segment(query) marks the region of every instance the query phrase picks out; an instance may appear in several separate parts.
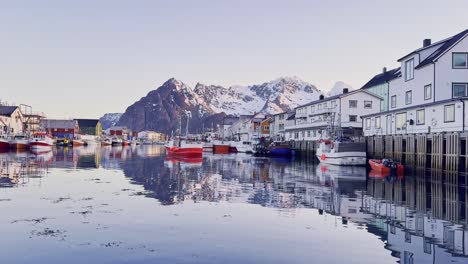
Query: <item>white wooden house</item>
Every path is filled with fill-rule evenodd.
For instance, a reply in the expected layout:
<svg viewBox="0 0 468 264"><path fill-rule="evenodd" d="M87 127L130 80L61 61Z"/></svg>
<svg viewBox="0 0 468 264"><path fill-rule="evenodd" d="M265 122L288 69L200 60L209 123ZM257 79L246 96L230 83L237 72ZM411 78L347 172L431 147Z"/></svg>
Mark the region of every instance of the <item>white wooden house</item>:
<svg viewBox="0 0 468 264"><path fill-rule="evenodd" d="M468 127L468 118L466 111L468 96L468 29L454 36L434 43L428 39L424 40L422 47L409 53L398 60L401 64L401 76L390 81L388 97L389 107L388 111L370 114L363 117L364 135L368 136L377 135L407 134L441 132L466 131Z"/></svg>
<svg viewBox="0 0 468 264"><path fill-rule="evenodd" d="M363 89L348 92L348 89L344 89L343 93L338 95L326 98L321 95L320 99L298 107L295 110L295 122L285 127L286 140L317 140L329 136L325 134L326 130L330 125L343 131L344 135L353 136L358 136L362 135L362 125L361 116L377 112L380 112L382 98Z"/></svg>

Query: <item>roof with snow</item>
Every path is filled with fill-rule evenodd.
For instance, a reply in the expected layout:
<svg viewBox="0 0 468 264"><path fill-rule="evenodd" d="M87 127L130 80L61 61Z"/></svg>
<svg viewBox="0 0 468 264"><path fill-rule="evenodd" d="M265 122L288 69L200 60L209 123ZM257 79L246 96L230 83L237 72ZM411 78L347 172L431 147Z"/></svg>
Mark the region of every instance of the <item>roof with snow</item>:
<svg viewBox="0 0 468 264"><path fill-rule="evenodd" d="M373 87L377 85L383 84L397 78L401 77L401 68L399 67L394 69L393 69L379 74L374 76L371 80L366 83L361 89L365 89Z"/></svg>
<svg viewBox="0 0 468 264"><path fill-rule="evenodd" d="M397 61L401 61L410 56L418 53L429 48L439 45L442 45L426 58L422 61L415 67L416 69L421 68L436 61L437 61L438 58L444 54L452 47L461 40L468 34L468 29L467 29L453 36L443 40L437 42L430 45L429 46L420 48L406 55Z"/></svg>
<svg viewBox="0 0 468 264"><path fill-rule="evenodd" d="M8 116L8 117L12 115L15 110L18 109L18 106L0 106L0 116Z"/></svg>

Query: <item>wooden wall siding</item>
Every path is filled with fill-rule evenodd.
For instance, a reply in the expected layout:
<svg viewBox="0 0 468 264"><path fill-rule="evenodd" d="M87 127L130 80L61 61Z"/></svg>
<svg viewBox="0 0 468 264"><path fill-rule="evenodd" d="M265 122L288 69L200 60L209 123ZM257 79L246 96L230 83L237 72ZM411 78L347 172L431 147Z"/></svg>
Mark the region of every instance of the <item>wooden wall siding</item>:
<svg viewBox="0 0 468 264"><path fill-rule="evenodd" d="M416 201L416 210L422 212L426 212L427 208L427 203L426 196L427 198L426 177L426 172L425 168L421 168L416 170L416 196L417 194Z"/></svg>
<svg viewBox="0 0 468 264"><path fill-rule="evenodd" d="M443 208L443 197L442 170L434 169L431 172L431 216L435 218L437 218L444 219Z"/></svg>
<svg viewBox="0 0 468 264"><path fill-rule="evenodd" d="M375 159L380 159L384 157L384 137L382 136L375 136L374 141L375 142L374 147L374 155L373 157L377 158Z"/></svg>
<svg viewBox="0 0 468 264"><path fill-rule="evenodd" d="M451 221L457 223L460 218L460 211L458 183L458 172L452 171L448 172L447 170L445 177L445 201L446 211L445 209L446 220Z"/></svg>
<svg viewBox="0 0 468 264"><path fill-rule="evenodd" d="M416 142L415 135L408 135L406 138L406 146L405 155L406 153L405 164L406 164L410 166L414 166L416 163L416 155L415 157L416 151Z"/></svg>
<svg viewBox="0 0 468 264"><path fill-rule="evenodd" d="M366 147L367 155L370 156L375 156L374 141L375 137L369 137L366 139L366 143L367 149Z"/></svg>
<svg viewBox="0 0 468 264"><path fill-rule="evenodd" d="M393 158L397 161L401 162L403 157L403 136L399 135L395 135L394 138L394 151Z"/></svg>
<svg viewBox="0 0 468 264"><path fill-rule="evenodd" d="M445 161L445 169L449 171L458 171L460 148L460 144L459 133L453 133L449 134L446 134L446 146L445 153L446 157Z"/></svg>
<svg viewBox="0 0 468 264"><path fill-rule="evenodd" d="M437 133L439 134L434 134L432 137L432 142L431 163L431 168L434 169L442 169L443 163L443 149L444 135L441 133Z"/></svg>
<svg viewBox="0 0 468 264"><path fill-rule="evenodd" d="M427 155L427 135L423 134L421 135L417 135L416 138L416 151L417 155L416 160L416 166L421 167L426 167Z"/></svg>
<svg viewBox="0 0 468 264"><path fill-rule="evenodd" d="M393 136L385 136L385 158L390 158L391 160L394 156L394 149L393 140Z"/></svg>

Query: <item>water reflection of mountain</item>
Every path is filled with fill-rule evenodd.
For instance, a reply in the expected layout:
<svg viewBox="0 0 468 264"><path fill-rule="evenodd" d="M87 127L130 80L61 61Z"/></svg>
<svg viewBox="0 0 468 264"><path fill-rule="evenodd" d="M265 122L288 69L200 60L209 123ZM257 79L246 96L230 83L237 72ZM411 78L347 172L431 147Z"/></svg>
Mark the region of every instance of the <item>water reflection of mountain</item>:
<svg viewBox="0 0 468 264"><path fill-rule="evenodd" d="M159 199L164 204L173 204L186 200L219 202L249 203L293 212L298 207L318 209L318 213L333 215L343 224L353 223L363 225L368 231L381 239L394 256L400 258L400 263L468 263L467 254L465 248L468 242L466 226L467 218L467 190L464 177L457 175L450 175L433 172L427 175L422 171L402 178L390 177L379 179L366 177L366 167L339 167L295 160L289 161L238 155L208 155L203 158L203 163L168 160L161 158L140 158L125 162L123 168L126 175L132 178L135 184L141 184L150 192L149 196Z"/></svg>

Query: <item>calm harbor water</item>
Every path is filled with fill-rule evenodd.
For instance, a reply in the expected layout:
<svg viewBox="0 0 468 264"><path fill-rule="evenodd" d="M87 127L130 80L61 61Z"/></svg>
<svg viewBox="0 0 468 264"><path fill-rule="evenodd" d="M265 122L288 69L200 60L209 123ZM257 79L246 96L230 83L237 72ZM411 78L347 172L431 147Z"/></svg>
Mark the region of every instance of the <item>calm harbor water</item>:
<svg viewBox="0 0 468 264"><path fill-rule="evenodd" d="M166 158L162 147L155 146L62 149L36 155L31 153L0 153L0 263L454 263L468 263L467 194L466 178L457 174L417 171L403 177L385 177L369 174L365 167L346 167L326 166L307 160L256 158L246 155L207 155L199 160L179 160Z"/></svg>

